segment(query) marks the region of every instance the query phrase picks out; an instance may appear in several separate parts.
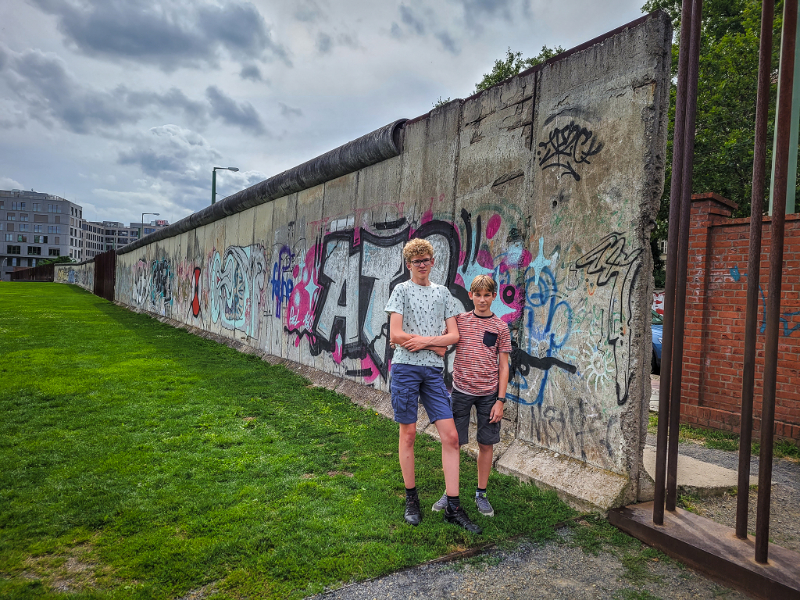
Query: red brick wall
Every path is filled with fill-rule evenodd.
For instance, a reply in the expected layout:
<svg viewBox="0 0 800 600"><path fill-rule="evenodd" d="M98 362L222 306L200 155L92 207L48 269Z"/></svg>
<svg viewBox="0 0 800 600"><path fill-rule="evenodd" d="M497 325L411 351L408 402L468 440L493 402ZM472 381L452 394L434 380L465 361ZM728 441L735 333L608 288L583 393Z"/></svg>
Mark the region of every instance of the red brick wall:
<svg viewBox="0 0 800 600"><path fill-rule="evenodd" d="M683 422L697 426L739 432L740 414L750 219L730 219L735 204L716 194L700 194L692 197L690 242L687 289L681 417ZM800 213L786 216L775 418L775 436L800 441ZM771 218L764 217L760 274L761 295L759 299L754 414L755 430L760 428L765 335L763 331L765 306L768 288L769 250L771 235Z"/></svg>

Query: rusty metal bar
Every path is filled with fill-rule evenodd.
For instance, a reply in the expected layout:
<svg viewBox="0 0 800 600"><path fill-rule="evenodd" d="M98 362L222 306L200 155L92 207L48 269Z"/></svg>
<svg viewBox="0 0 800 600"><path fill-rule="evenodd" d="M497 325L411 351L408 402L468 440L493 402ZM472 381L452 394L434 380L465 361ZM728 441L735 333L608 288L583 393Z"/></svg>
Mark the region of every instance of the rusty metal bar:
<svg viewBox="0 0 800 600"><path fill-rule="evenodd" d="M765 359L762 404L758 493L755 550L755 561L761 563L768 561L769 528L773 450L773 443L780 307L786 201L789 158L789 152L797 150L790 147L791 116L798 0L786 0L784 6L781 46L774 182L773 211L770 230L769 285L766 312Z"/></svg>
<svg viewBox="0 0 800 600"><path fill-rule="evenodd" d="M681 20L676 108L673 136L673 153L670 196L670 203L663 324L662 357L660 374L658 427L656 449L656 465L653 513L653 522L658 525L663 524L666 477L667 441L669 418L670 378L672 355L676 268L674 259L678 254L678 237L681 224L680 215L681 186L684 158L684 147L686 95L686 85L688 70L692 0L683 0Z"/></svg>
<svg viewBox="0 0 800 600"><path fill-rule="evenodd" d="M752 421L758 310L762 230L766 161L766 143L770 94L770 82L772 47L772 32L774 17L774 0L763 0L760 39L758 84L752 181L750 230L744 352L743 367L740 434L736 523L736 537L747 540L748 511L752 432Z"/></svg>
<svg viewBox="0 0 800 600"><path fill-rule="evenodd" d="M666 503L666 510L675 511L677 496L677 467L681 393L686 291L693 165L693 160L699 67L699 51L701 36L702 0L693 0L690 51L690 56L688 64L684 146L684 161L682 177L681 222L676 279L674 327L675 337L673 341L673 361L671 378Z"/></svg>

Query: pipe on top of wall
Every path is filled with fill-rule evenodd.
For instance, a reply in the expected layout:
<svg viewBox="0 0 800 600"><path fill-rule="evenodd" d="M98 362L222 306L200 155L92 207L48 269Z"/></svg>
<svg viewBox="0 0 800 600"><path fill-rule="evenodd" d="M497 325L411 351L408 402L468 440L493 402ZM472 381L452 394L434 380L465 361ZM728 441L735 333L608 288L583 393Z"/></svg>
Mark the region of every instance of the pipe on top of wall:
<svg viewBox="0 0 800 600"><path fill-rule="evenodd" d="M118 250L117 254L121 255L158 241L184 233L256 206L312 187L359 170L401 154L403 149L404 127L407 119L400 119L315 158L234 194L187 217L167 227L156 231Z"/></svg>

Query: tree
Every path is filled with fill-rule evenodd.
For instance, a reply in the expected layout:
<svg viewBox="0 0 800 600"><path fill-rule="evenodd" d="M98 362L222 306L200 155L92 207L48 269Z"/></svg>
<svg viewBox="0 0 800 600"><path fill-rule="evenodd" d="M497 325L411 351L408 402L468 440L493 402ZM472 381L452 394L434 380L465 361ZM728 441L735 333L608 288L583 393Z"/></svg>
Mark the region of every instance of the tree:
<svg viewBox="0 0 800 600"><path fill-rule="evenodd" d="M746 217L750 215L751 188L760 33L761 3L756 0L705 0L703 7L702 34L699 63L699 76L692 181L692 193L715 192L737 203L738 207L733 217ZM676 33L672 51L672 67L673 81L670 106L666 181L654 237L661 240L667 237L674 123L681 5L681 0L649 0L643 7L643 13L663 8L671 16ZM774 132L775 102L783 1L776 2L773 38L771 99L768 118L767 171L769 176L771 160L771 140ZM766 181L764 190L767 195L770 181Z"/></svg>
<svg viewBox="0 0 800 600"><path fill-rule="evenodd" d="M559 46L553 49L543 46L541 52L536 57L522 59L522 52L512 52L510 46L507 50L507 54L504 60L499 59L495 60L492 70L488 73L483 75L482 80L476 84L474 92L475 93L485 90L520 73L522 71L542 63L558 54L564 52L563 48Z"/></svg>
<svg viewBox="0 0 800 600"><path fill-rule="evenodd" d="M51 264L71 263L75 262L71 257L67 256L60 256L56 258L44 259L37 262L37 266L41 266Z"/></svg>

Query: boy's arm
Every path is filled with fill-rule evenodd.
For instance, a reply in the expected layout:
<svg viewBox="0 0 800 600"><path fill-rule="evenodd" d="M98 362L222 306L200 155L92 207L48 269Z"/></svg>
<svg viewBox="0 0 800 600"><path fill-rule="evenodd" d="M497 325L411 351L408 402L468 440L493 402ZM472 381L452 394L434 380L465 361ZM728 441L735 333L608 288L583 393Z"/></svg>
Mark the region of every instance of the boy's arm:
<svg viewBox="0 0 800 600"><path fill-rule="evenodd" d="M509 376L509 353L499 352L498 393L498 398L505 398ZM490 422L494 423L498 422L502 419L504 410L504 401L497 400L492 408L490 415Z"/></svg>
<svg viewBox="0 0 800 600"><path fill-rule="evenodd" d="M413 336L403 331L403 315L399 313L393 312L390 315L390 342L395 345L402 345L410 339Z"/></svg>
<svg viewBox="0 0 800 600"><path fill-rule="evenodd" d="M457 343L460 338L455 316L446 319L446 333L438 336L420 336L412 335L402 342L397 342L408 350L414 352L439 346L448 346ZM391 320L390 322L390 331L391 329Z"/></svg>

